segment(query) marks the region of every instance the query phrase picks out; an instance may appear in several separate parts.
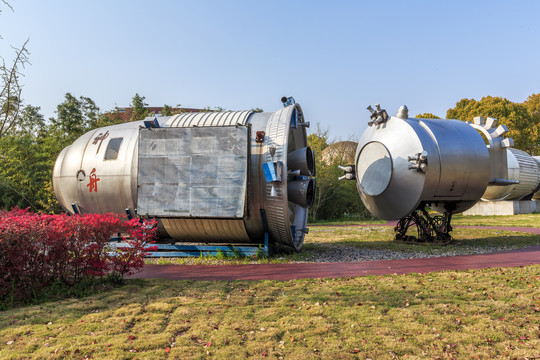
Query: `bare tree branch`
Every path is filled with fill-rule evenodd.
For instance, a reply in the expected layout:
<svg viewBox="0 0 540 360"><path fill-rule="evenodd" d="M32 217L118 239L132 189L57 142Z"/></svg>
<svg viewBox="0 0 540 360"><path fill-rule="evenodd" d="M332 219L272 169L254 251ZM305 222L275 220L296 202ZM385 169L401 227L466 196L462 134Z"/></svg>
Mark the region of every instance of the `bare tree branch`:
<svg viewBox="0 0 540 360"><path fill-rule="evenodd" d="M13 7L5 0L2 0L2 4L3 3L9 8L10 8L11 11L14 11Z"/></svg>
<svg viewBox="0 0 540 360"><path fill-rule="evenodd" d="M24 75L19 70L29 63L28 59L29 53L27 49L28 40L27 39L20 49L14 48L16 55L10 66L6 65L5 59L2 59L2 63L0 66L0 75L2 82L2 87L0 90L0 139L12 128L17 121L22 104L22 100L21 96L22 90L22 86L20 82L20 77Z"/></svg>

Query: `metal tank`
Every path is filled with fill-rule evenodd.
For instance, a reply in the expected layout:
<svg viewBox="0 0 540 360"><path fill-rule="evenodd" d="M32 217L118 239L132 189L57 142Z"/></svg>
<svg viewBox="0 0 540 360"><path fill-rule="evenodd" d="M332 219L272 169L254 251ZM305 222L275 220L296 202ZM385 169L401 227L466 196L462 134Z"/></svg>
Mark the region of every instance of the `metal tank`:
<svg viewBox="0 0 540 360"><path fill-rule="evenodd" d="M279 243L297 250L301 249L307 229L308 207L312 204L315 190L315 169L313 153L307 145L306 128L310 125L305 120L301 107L291 98L283 98L284 108L274 112L233 111L189 113L166 117L159 117L96 129L82 136L60 153L55 164L53 175L54 190L60 204L70 212L91 213L125 213L158 219L161 230L179 242L229 243L263 243L266 229L272 242Z"/></svg>
<svg viewBox="0 0 540 360"><path fill-rule="evenodd" d="M345 179L356 179L358 192L367 209L376 217L389 220L399 220L396 229L396 240L446 242L451 240L449 233L452 229L450 223L452 215L467 210L482 198L490 200L515 199L533 195L540 184L540 169L537 162L525 153L511 148L514 140L503 137L509 130L503 125L497 126L497 119L478 117L471 123L454 120L409 118L407 106L401 106L396 116L390 116L377 104L377 110L368 107L372 114L366 130L359 141L354 166L343 167ZM434 210L443 215L435 215L429 210ZM416 236L411 234L410 229L416 229Z"/></svg>

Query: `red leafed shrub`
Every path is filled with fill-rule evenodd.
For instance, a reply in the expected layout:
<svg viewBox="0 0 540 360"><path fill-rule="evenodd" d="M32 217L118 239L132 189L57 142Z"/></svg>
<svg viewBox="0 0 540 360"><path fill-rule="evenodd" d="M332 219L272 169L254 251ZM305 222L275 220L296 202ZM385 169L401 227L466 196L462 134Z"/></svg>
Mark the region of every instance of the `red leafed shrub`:
<svg viewBox="0 0 540 360"><path fill-rule="evenodd" d="M102 277L113 272L123 276L133 273L144 265L143 258L147 251L153 251L146 245L152 242L156 235L156 222L152 220L140 223L137 219L127 221L115 214L61 215L48 215L32 213L16 208L10 211L0 211L0 299L11 294L20 299L28 298L32 293L57 281L70 285L92 277ZM129 232L130 240L126 240L131 247L112 249L109 245L109 240L112 235L124 231Z"/></svg>
<svg viewBox="0 0 540 360"><path fill-rule="evenodd" d="M130 275L140 269L144 266L144 260L143 258L146 253L157 250L157 246L148 246L148 243L156 237L157 227L157 220L145 220L141 223L138 219L133 219L124 223L125 229L129 233L129 238L123 240L130 245L127 247L118 247L115 254L110 259L112 266L112 271L122 275Z"/></svg>

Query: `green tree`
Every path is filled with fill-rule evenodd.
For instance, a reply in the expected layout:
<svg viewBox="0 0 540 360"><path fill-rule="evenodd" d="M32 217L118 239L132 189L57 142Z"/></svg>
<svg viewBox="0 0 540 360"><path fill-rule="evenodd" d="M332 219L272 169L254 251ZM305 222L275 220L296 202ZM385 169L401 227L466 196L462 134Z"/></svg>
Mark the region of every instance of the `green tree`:
<svg viewBox="0 0 540 360"><path fill-rule="evenodd" d="M56 157L63 147L67 145L69 141L59 129L50 124L45 124L43 115L39 111L39 107L29 106L25 107L21 113L21 118L17 126L0 140L1 165L0 170L0 208L9 209L16 205L23 208L30 207L35 211L55 212L59 211L60 207L54 195L52 184L52 171Z"/></svg>
<svg viewBox="0 0 540 360"><path fill-rule="evenodd" d="M164 104L162 108L161 115L166 116L171 116L173 115L172 108L168 105Z"/></svg>
<svg viewBox="0 0 540 360"><path fill-rule="evenodd" d="M61 149L61 144L53 138L48 138L46 133L36 136L30 133L15 135L7 135L0 142L0 150L7 155L3 161L4 166L0 167L0 206L6 210L16 205L23 208L30 207L35 211L58 212L60 207L55 198L52 185L52 171L56 157Z"/></svg>
<svg viewBox="0 0 540 360"><path fill-rule="evenodd" d="M422 113L424 114L419 114L415 116L415 118L422 119L441 119L441 118L431 113Z"/></svg>
<svg viewBox="0 0 540 360"><path fill-rule="evenodd" d="M332 197L328 190L331 186L331 175L327 166L323 166L321 158L322 151L328 146L329 138L329 129L321 129L320 124L317 123L315 131L307 136L308 145L314 153L316 170L316 184L314 201L309 211L311 219L319 219L319 212L322 208Z"/></svg>
<svg viewBox="0 0 540 360"><path fill-rule="evenodd" d="M62 210L54 194L52 183L52 172L57 156L63 148L71 144L74 140L87 131L98 125L104 125L106 121L93 101L89 98L81 96L77 98L67 92L64 102L57 106L57 116L46 123L40 111L39 107L27 106L20 112L15 126L0 140L0 193L0 208L8 209L16 205L23 208L30 207L35 211L56 212Z"/></svg>
<svg viewBox="0 0 540 360"><path fill-rule="evenodd" d="M329 129L322 129L318 123L315 131L308 135L308 144L315 154L316 170L316 186L314 202L310 210L310 216L311 220L332 219L347 217L365 218L369 215L357 193L355 181L339 180L337 179L344 174L338 167L338 165L349 165L341 163L343 159L339 156L323 160L322 155L324 150L333 143L329 138Z"/></svg>
<svg viewBox="0 0 540 360"><path fill-rule="evenodd" d="M57 106L57 117L50 119L52 126L56 128L66 137L72 140L74 140L89 130L97 125L99 116L99 109L92 99L82 96L77 98L70 93L66 93L64 102L63 102Z"/></svg>
<svg viewBox="0 0 540 360"><path fill-rule="evenodd" d="M149 112L147 108L145 107L149 105L143 100L147 99L143 96L141 96L137 93L136 93L132 100L131 105L133 108L132 115L131 113L130 121L142 120L143 119L148 116Z"/></svg>
<svg viewBox="0 0 540 360"><path fill-rule="evenodd" d="M531 138L530 144L530 148L529 152L532 154L537 155L540 153L540 146L539 142L540 138L540 94L531 94L528 98L524 103L530 116L531 123L528 129L529 135Z"/></svg>
<svg viewBox="0 0 540 360"><path fill-rule="evenodd" d="M456 103L456 106L447 111L447 118L452 119L459 119L465 121L473 121L473 118L477 116L492 117L498 119L500 124L506 125L510 131L507 136L514 138L515 147L531 154L537 154L540 143L540 139L538 135L538 130L539 126L538 119L535 120L527 106L527 103L515 103L505 98L488 96L478 101L474 99L463 99ZM535 98L531 99L530 108L534 108Z"/></svg>

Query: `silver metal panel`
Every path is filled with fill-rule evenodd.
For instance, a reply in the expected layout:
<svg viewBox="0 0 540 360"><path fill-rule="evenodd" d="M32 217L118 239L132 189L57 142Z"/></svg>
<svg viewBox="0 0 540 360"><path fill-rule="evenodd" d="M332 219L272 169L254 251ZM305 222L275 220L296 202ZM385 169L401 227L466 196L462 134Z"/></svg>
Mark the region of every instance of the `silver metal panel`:
<svg viewBox="0 0 540 360"><path fill-rule="evenodd" d="M248 127L212 127L141 129L139 137L138 202L138 214L148 216L216 218L240 218L244 217L247 183L248 159Z"/></svg>
<svg viewBox="0 0 540 360"><path fill-rule="evenodd" d="M433 199L443 198L449 200L453 198L461 200L478 200L487 185L489 177L489 154L480 134L464 122L456 120L422 119L421 124L428 129L438 150L438 160L440 164L440 178Z"/></svg>
<svg viewBox="0 0 540 360"><path fill-rule="evenodd" d="M195 113L179 114L169 118L165 126L172 127L208 127L227 126L246 125L249 117L253 112L251 111L223 111L221 112L207 112Z"/></svg>

